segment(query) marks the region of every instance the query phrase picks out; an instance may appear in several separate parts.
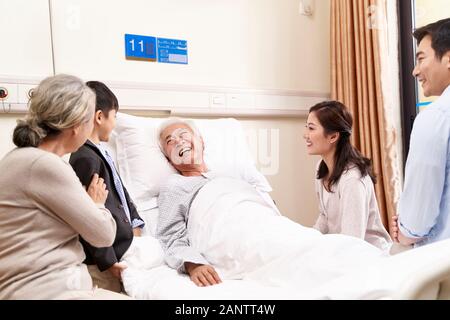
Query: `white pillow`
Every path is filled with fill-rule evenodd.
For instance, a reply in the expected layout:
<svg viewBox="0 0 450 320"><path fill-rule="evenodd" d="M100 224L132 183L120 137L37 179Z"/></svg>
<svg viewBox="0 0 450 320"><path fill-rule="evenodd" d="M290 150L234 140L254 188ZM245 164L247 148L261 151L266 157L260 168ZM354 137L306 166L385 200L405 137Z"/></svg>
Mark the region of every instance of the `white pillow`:
<svg viewBox="0 0 450 320"><path fill-rule="evenodd" d="M164 118L147 118L118 113L116 127L113 133L115 142L118 170L132 198L139 210L147 210L157 206L156 201L161 186L171 174L177 171L172 167L159 148L158 143L157 130L160 124L168 119ZM261 191L268 192L272 190L267 180L256 168L248 146L246 136L239 122L233 118L222 119L194 120L203 138L205 145L204 156L205 162L210 170L225 173L245 179Z"/></svg>
<svg viewBox="0 0 450 320"><path fill-rule="evenodd" d="M162 119L144 118L118 113L117 118L116 127L113 133L116 144L116 156L119 173L132 198L139 210L145 210L153 208L157 206L155 197L159 194L159 186L166 180L168 176L176 172L161 152L155 137L158 126Z"/></svg>

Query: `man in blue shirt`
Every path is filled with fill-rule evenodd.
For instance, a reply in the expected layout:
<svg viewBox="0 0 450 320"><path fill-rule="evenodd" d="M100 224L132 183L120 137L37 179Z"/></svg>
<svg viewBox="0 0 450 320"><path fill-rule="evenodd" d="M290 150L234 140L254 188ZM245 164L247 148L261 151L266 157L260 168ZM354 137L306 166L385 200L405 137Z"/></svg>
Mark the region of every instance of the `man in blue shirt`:
<svg viewBox="0 0 450 320"><path fill-rule="evenodd" d="M398 211L398 217L393 216L393 233L394 239L404 245L412 245L419 246L445 239L450 238L450 150L449 146L450 136L450 19L446 18L418 29L413 33L419 45L416 56L417 63L412 73L421 83L425 96L441 96L417 116L411 134L410 149L406 165L404 189L399 202Z"/></svg>

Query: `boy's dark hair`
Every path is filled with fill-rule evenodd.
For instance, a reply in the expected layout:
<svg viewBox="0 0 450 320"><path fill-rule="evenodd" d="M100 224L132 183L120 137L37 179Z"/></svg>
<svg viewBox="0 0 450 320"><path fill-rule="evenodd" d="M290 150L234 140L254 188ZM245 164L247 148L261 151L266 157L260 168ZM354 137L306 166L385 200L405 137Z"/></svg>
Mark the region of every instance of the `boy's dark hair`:
<svg viewBox="0 0 450 320"><path fill-rule="evenodd" d="M101 110L107 118L109 116L109 112L113 109L118 111L119 107L117 98L114 94L104 83L97 81L89 81L85 84L92 89L96 95L96 111Z"/></svg>
<svg viewBox="0 0 450 320"><path fill-rule="evenodd" d="M450 50L450 18L446 18L427 25L423 27L416 29L413 33L414 38L417 40L417 43L420 43L424 37L429 36L431 37L432 44L431 44L437 58L440 59Z"/></svg>

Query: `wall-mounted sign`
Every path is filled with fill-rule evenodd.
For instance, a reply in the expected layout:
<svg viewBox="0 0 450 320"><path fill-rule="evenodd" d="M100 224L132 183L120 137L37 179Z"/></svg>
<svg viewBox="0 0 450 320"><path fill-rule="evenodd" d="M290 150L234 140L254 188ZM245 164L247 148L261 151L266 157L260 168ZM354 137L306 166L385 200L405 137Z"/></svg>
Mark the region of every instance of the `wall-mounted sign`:
<svg viewBox="0 0 450 320"><path fill-rule="evenodd" d="M137 35L129 34L125 34L125 53L126 59L131 60L157 61L156 37Z"/></svg>
<svg viewBox="0 0 450 320"><path fill-rule="evenodd" d="M175 39L159 38L148 36L128 34L125 34L125 56L127 60L157 61L161 63L188 64L187 47L187 41Z"/></svg>
<svg viewBox="0 0 450 320"><path fill-rule="evenodd" d="M188 64L187 47L187 41L185 40L170 39L162 38L157 38L158 56L158 62L167 63L184 64Z"/></svg>

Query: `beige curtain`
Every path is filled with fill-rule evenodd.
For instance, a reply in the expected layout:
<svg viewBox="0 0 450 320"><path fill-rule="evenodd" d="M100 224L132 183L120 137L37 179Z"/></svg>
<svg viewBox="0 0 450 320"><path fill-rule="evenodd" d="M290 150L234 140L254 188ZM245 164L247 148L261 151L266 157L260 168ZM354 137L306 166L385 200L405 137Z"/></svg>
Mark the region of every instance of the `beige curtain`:
<svg viewBox="0 0 450 320"><path fill-rule="evenodd" d="M397 158L398 153L395 146L399 141L387 107L393 107L385 105L386 96L383 91L387 87L382 85L383 77L383 67L386 67L386 60L388 35L385 18L386 2L391 0L331 0L331 23L332 99L340 101L350 109L354 118L353 138L352 142L365 156L373 160L374 170L377 176L376 193L383 223L389 231L390 218L396 211L396 206L399 193L399 170Z"/></svg>

